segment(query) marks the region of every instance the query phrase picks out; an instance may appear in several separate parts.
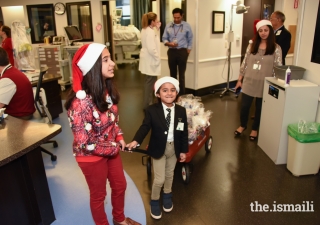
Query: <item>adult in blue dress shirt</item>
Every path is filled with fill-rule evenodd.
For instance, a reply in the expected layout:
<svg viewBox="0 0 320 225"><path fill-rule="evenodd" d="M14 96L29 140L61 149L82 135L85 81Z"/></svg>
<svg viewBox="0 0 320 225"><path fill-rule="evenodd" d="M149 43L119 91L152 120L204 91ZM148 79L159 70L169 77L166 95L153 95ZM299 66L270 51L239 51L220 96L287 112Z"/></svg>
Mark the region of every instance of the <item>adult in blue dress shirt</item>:
<svg viewBox="0 0 320 225"><path fill-rule="evenodd" d="M179 73L180 93L181 95L185 94L185 72L187 64L187 60L189 55L192 48L193 34L190 26L186 21L182 21L183 17L183 10L179 8L175 8L172 12L174 21L167 24L164 31L162 39L164 45L169 47L167 54L168 56L168 63L170 71L170 76L177 79L177 74L179 70Z"/></svg>

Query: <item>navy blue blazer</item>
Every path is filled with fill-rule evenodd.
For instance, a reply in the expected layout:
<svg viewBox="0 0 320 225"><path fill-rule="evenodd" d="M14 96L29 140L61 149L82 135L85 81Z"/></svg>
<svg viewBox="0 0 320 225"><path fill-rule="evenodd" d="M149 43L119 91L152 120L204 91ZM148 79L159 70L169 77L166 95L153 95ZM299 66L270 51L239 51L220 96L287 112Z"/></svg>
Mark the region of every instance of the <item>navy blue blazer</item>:
<svg viewBox="0 0 320 225"><path fill-rule="evenodd" d="M276 42L281 47L282 51L282 64L285 65L285 59L288 52L290 48L291 40L291 33L283 26L278 30L277 30L275 34ZM280 29L281 31L281 32L278 36L277 33Z"/></svg>
<svg viewBox="0 0 320 225"><path fill-rule="evenodd" d="M168 127L167 127L163 108L162 103L156 103L149 106L145 111L145 117L142 124L136 133L133 140L134 140L141 144L148 133L151 129L151 134L147 151L150 156L154 158L158 158L163 157L167 141L168 131ZM174 127L174 142L175 152L178 160L180 157L180 153L188 153L188 126L187 122L186 109L179 105L175 104ZM178 121L184 123L184 127L183 131L177 130Z"/></svg>

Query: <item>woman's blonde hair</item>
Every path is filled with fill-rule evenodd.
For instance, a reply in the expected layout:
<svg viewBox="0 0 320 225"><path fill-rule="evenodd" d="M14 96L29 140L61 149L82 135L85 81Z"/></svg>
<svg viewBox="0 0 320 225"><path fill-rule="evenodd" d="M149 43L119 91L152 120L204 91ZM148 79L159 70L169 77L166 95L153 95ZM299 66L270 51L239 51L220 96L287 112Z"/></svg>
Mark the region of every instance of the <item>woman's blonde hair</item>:
<svg viewBox="0 0 320 225"><path fill-rule="evenodd" d="M157 18L157 14L153 13L154 12L150 12L145 14L142 16L142 28L147 28L151 23L151 22L156 20Z"/></svg>

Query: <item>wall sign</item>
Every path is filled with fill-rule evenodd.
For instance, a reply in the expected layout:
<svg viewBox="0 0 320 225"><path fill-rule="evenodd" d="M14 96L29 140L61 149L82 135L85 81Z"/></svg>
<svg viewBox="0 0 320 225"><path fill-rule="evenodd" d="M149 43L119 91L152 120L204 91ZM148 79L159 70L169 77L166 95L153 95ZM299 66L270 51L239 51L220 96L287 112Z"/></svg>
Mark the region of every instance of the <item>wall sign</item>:
<svg viewBox="0 0 320 225"><path fill-rule="evenodd" d="M213 11L212 14L212 34L219 33L224 33L225 31L225 12L223 11Z"/></svg>

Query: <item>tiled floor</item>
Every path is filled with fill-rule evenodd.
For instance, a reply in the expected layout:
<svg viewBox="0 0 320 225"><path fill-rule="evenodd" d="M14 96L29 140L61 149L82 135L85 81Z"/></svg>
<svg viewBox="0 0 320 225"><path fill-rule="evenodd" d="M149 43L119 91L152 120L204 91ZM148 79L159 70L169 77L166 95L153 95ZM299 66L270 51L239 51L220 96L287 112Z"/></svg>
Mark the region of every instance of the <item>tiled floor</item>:
<svg viewBox="0 0 320 225"><path fill-rule="evenodd" d="M239 124L239 111L241 96L237 99L231 94L219 99L219 94L202 96L203 102L206 110L213 110L210 127L213 140L212 152L207 155L203 147L193 158L193 171L188 185L184 184L181 177L181 164L177 164L173 186L173 194L174 208L172 212L163 214L160 220L153 220L149 213L150 192L152 180L147 178L146 167L141 164L142 154L138 153L122 153L124 168L135 183L143 199L147 215L147 224L178 225L182 224L193 225L228 225L239 224L243 225L252 224L320 224L320 174L295 177L287 170L286 165L275 165L267 155L257 146L257 142L249 141L250 128L239 138L235 138L233 133ZM115 77L121 94L120 107L120 125L124 132L126 142L130 142L143 119L142 101L143 77L137 70L135 65L120 65ZM250 203L268 204L271 208L278 204L306 204L307 200L313 206L314 212L251 212ZM147 137L141 146L146 146L149 137Z"/></svg>

